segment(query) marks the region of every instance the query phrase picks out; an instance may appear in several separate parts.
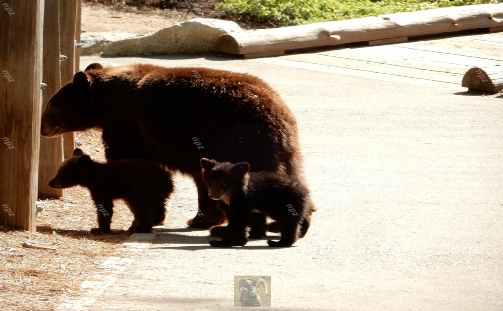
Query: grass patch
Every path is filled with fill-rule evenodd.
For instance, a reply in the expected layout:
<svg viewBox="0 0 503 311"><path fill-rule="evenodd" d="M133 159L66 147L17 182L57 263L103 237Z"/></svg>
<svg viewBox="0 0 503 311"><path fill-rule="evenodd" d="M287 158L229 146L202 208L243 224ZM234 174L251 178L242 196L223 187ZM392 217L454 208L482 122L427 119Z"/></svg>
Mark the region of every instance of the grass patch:
<svg viewBox="0 0 503 311"><path fill-rule="evenodd" d="M503 2L503 0L387 0L270 0L222 0L216 5L216 9L222 11L228 16L248 23L260 25L279 26L296 25L323 21L347 19L361 17L377 15L389 13L412 11L442 7L489 3L498 3Z"/></svg>

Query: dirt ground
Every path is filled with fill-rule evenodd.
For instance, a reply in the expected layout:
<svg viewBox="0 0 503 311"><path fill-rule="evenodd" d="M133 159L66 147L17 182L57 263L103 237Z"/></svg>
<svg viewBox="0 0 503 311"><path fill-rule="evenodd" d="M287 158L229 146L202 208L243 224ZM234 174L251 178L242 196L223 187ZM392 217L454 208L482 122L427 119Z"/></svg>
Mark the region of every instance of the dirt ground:
<svg viewBox="0 0 503 311"><path fill-rule="evenodd" d="M52 200L41 200L37 202L37 209L42 210L37 217L37 232L8 231L0 226L0 302L3 310L15 311L34 310L53 310L63 295L77 294L81 281L106 257L120 251L120 245L128 236L126 231L132 220L132 216L125 204L118 202L115 206L112 226L114 234L98 236L90 234L89 230L96 226L96 211L87 190L79 187L66 190L62 199ZM76 133L77 143L82 149L92 155L93 159L104 160L104 154L99 131L93 130L81 133ZM30 248L25 244L40 246L46 249Z"/></svg>

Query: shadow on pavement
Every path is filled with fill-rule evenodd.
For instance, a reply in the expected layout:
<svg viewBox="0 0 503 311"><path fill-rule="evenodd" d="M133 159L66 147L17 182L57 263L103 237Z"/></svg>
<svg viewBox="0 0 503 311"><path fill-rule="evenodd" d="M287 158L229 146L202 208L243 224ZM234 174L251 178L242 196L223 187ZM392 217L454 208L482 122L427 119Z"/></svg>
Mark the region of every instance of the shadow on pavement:
<svg viewBox="0 0 503 311"><path fill-rule="evenodd" d="M166 232L167 233L163 233L159 234L153 242L153 244L207 244L208 240L207 236L201 236L187 235L177 234Z"/></svg>
<svg viewBox="0 0 503 311"><path fill-rule="evenodd" d="M152 247L149 249L165 249L178 250L193 251L211 249L231 249L229 248L225 248L213 247L208 244L206 245L197 245L173 247L172 246L156 247ZM252 246L236 247L232 247L232 249L239 250L269 250L278 249L269 247L267 244L263 246Z"/></svg>
<svg viewBox="0 0 503 311"><path fill-rule="evenodd" d="M63 229L53 228L49 226L37 226L37 232L41 233L50 234L54 232L59 235L76 239L86 239L103 242L118 244L122 243L129 238L130 234L126 231L122 230L114 230L109 234L94 234L89 231L85 230L79 230Z"/></svg>
<svg viewBox="0 0 503 311"><path fill-rule="evenodd" d="M186 227L184 228L167 228L161 227L163 228L156 228L154 229L154 233L177 232L186 232L203 231L208 231L208 229L198 229Z"/></svg>
<svg viewBox="0 0 503 311"><path fill-rule="evenodd" d="M494 95L489 93L480 91L462 91L454 93L454 95L469 96L489 96Z"/></svg>

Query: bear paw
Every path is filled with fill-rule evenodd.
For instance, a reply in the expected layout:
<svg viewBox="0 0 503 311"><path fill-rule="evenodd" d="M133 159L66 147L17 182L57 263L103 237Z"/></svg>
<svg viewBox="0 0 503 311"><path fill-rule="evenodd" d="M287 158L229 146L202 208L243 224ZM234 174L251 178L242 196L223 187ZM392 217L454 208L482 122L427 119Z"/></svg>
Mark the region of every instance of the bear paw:
<svg viewBox="0 0 503 311"><path fill-rule="evenodd" d="M293 243L289 243L279 240L281 241L277 241L269 240L267 242L270 247L291 247Z"/></svg>
<svg viewBox="0 0 503 311"><path fill-rule="evenodd" d="M152 227L148 226L133 226L133 225L128 229L128 233L132 234L137 233L151 233L152 231Z"/></svg>
<svg viewBox="0 0 503 311"><path fill-rule="evenodd" d="M210 236L214 237L218 237L223 238L228 230L229 229L225 226L218 226L211 228L210 232Z"/></svg>

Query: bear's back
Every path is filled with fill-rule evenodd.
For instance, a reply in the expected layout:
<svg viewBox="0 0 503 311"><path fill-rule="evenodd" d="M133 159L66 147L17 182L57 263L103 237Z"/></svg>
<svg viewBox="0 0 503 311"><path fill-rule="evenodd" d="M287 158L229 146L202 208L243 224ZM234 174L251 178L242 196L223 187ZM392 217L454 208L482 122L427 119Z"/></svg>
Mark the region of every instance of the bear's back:
<svg viewBox="0 0 503 311"><path fill-rule="evenodd" d="M308 195L308 190L303 184L286 176L282 176L276 173L268 172L251 172L250 176L247 194L248 205L253 208L261 207L271 210L283 209L289 205L303 206L305 204L304 200Z"/></svg>

